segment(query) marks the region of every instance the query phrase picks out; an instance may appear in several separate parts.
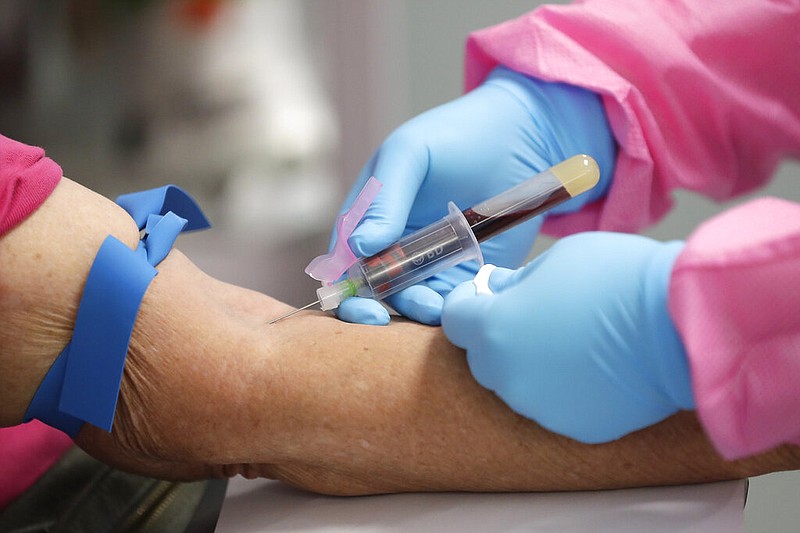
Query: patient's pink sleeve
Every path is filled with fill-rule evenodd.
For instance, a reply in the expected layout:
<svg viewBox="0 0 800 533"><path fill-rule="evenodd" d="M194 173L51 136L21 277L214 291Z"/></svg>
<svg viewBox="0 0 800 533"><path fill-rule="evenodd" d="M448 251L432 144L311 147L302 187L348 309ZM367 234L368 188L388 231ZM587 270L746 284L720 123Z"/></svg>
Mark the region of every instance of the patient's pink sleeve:
<svg viewBox="0 0 800 533"><path fill-rule="evenodd" d="M0 429L0 512L30 487L54 464L58 461L72 444L71 439L63 433L35 420L26 424Z"/></svg>
<svg viewBox="0 0 800 533"><path fill-rule="evenodd" d="M29 146L0 135L0 236L18 224L32 212L39 207L55 188L59 182L62 175L61 168L53 161L46 157L43 149L37 147Z"/></svg>
<svg viewBox="0 0 800 533"><path fill-rule="evenodd" d="M760 452L785 443L800 444L800 279L800 204L773 198L763 198L728 211L704 223L689 238L674 267L670 285L669 300L670 311L688 352L698 413L707 432L717 448L726 458L736 458Z"/></svg>
<svg viewBox="0 0 800 533"><path fill-rule="evenodd" d="M589 229L636 231L662 217L671 207L670 191L677 188L690 189L719 200L729 198L761 186L773 173L777 163L787 155L800 155L800 30L800 3L762 0L738 0L730 2L710 2L706 0L589 0L562 6L544 6L518 18L470 35L466 50L466 89L476 87L498 63L532 76L581 86L601 94L619 151L612 187L606 198L572 215L548 217L543 229L556 236Z"/></svg>
<svg viewBox="0 0 800 533"><path fill-rule="evenodd" d="M41 148L26 145L0 135L0 237L21 222L44 202L60 181L62 170L56 163L47 157ZM51 466L58 460L71 443L70 439L60 432L35 421L30 423L10 428L0 428L0 510L30 487ZM3 275L0 271L0 286Z"/></svg>

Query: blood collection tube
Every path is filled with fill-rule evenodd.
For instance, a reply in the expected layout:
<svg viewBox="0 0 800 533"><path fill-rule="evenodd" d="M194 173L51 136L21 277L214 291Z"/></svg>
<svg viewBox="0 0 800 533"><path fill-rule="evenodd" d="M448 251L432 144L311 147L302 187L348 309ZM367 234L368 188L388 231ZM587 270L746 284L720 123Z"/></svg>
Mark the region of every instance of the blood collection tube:
<svg viewBox="0 0 800 533"><path fill-rule="evenodd" d="M483 265L483 258L478 244L494 236L592 188L599 181L599 168L592 157L580 154L572 157L538 174L502 193L461 212L452 202L448 205L449 213L442 219L405 237L374 255L360 259L347 271L347 279L316 290L322 310L335 309L343 299L353 296L363 296L380 300L462 262L474 259Z"/></svg>
<svg viewBox="0 0 800 533"><path fill-rule="evenodd" d="M582 154L574 156L483 202L463 211L473 233L480 243L491 237L546 211L592 188L599 180L599 168L593 158Z"/></svg>

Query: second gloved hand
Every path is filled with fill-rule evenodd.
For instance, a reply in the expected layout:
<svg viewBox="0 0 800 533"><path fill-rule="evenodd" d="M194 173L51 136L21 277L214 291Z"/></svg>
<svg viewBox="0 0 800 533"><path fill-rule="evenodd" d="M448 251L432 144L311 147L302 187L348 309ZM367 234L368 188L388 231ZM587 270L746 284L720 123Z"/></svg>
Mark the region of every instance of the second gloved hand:
<svg viewBox="0 0 800 533"><path fill-rule="evenodd" d="M488 282L493 294L477 295L473 282L462 283L446 297L442 318L443 331L454 344L466 349L470 369L479 383L493 391L514 410L548 429L587 443L607 442L657 422L682 409L692 409L694 404L686 354L667 310L667 293L672 266L682 247L682 242L662 243L636 235L595 232L568 236L521 270L496 269Z"/></svg>
<svg viewBox="0 0 800 533"><path fill-rule="evenodd" d="M422 114L404 124L389 136L364 167L344 206L348 208L369 177L373 174L384 186L348 242L357 256L369 256L383 249L404 235L430 224L447 214L447 201L452 201L462 210L506 190L554 164L579 153L585 153L594 157L601 169L601 181L594 189L558 207L559 212L575 210L605 194L612 176L615 154L614 143L599 96L584 89L564 84L543 82L504 68L497 68L482 85L464 96ZM439 274L425 284L412 287L389 298L388 302L403 315L426 324L439 324L442 299L455 285L474 276L478 264L473 261ZM533 219L481 245L486 261L505 267L517 267L524 261L537 235L542 220ZM378 302L351 297L338 308L338 316L346 321L377 324L388 323L388 314Z"/></svg>

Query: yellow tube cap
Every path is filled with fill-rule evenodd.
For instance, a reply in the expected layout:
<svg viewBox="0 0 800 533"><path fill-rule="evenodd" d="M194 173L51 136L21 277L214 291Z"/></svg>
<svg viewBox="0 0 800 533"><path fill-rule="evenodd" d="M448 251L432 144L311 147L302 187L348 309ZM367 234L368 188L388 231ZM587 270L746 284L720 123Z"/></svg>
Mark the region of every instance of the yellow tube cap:
<svg viewBox="0 0 800 533"><path fill-rule="evenodd" d="M551 167L550 170L562 184L572 198L592 188L599 182L600 174L600 170L595 160L590 156L584 154L580 154L569 158Z"/></svg>

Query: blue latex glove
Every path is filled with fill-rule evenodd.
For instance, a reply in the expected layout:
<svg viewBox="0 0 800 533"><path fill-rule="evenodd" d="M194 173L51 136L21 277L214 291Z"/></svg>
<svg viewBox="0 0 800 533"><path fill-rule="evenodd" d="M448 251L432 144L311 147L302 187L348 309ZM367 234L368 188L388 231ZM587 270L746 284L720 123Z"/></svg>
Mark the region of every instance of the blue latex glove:
<svg viewBox="0 0 800 533"><path fill-rule="evenodd" d="M445 300L442 321L444 332L453 343L466 349L470 369L479 383L494 392L514 410L548 429L587 443L606 442L660 421L679 410L694 407L686 354L667 310L667 291L673 262L684 245L680 242L662 243L636 235L595 232L566 237L521 270L495 269L488 282L493 295L478 295L471 281L456 287Z"/></svg>
<svg viewBox="0 0 800 533"><path fill-rule="evenodd" d="M601 169L601 181L594 189L560 206L556 212L573 211L605 194L613 174L615 146L599 96L586 90L565 84L541 82L504 68L497 68L482 85L464 96L417 116L392 133L364 167L341 211L348 208L369 177L373 175L383 183L383 187L349 242L357 256L368 256L378 252L405 235L444 217L449 200L463 210L491 197L575 154L585 153L594 157ZM440 321L442 298L457 284L474 276L478 264L473 261L440 274L423 285L412 287L391 297L387 302L403 315L423 323L436 325ZM517 268L526 259L542 221L534 219L482 244L485 260L501 266ZM388 313L378 302L352 297L338 308L340 319L352 322L379 324L389 323Z"/></svg>

